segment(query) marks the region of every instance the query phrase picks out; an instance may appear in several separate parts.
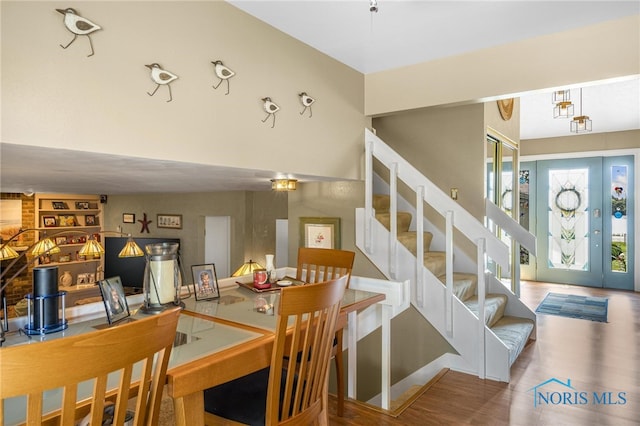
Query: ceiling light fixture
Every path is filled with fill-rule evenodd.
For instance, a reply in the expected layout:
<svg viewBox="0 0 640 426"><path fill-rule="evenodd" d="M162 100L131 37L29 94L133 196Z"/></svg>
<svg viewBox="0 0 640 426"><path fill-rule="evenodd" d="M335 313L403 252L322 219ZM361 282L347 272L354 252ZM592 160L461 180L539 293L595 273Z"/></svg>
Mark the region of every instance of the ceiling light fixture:
<svg viewBox="0 0 640 426"><path fill-rule="evenodd" d="M553 104L557 104L563 102L570 102L570 89L566 89L568 90L558 90L553 92L552 95L552 102Z"/></svg>
<svg viewBox="0 0 640 426"><path fill-rule="evenodd" d="M576 133L583 133L592 131L592 120L589 119L589 116L583 115L582 110L582 106L583 102L582 97L582 88L580 88L580 115L573 118L570 124L570 131Z"/></svg>
<svg viewBox="0 0 640 426"><path fill-rule="evenodd" d="M557 90L552 93L552 101L555 105L553 112L554 114L554 118L568 118L574 116L574 107L570 99L570 90L568 89L566 90Z"/></svg>
<svg viewBox="0 0 640 426"><path fill-rule="evenodd" d="M272 186L272 190L277 191L292 191L296 190L297 186L297 179L290 179L283 178L279 179L271 179Z"/></svg>

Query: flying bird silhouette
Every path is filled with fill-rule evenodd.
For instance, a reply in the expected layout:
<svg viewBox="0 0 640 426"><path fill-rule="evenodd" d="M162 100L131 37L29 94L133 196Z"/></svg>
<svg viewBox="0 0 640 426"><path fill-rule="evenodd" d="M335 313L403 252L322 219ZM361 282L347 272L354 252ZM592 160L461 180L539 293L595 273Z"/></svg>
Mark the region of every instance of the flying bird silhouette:
<svg viewBox="0 0 640 426"><path fill-rule="evenodd" d="M311 107L312 105L315 101L315 99L309 96L308 96L306 92L303 92L298 95L302 104L304 108L300 113L302 116L307 109L308 108L310 112L309 118L310 117L312 117L312 111Z"/></svg>
<svg viewBox="0 0 640 426"><path fill-rule="evenodd" d="M229 95L229 79L235 75L235 72L223 64L220 60L216 60L211 63L214 64L214 70L217 76L220 80L217 85L211 86L216 90L222 82L225 81L227 82L227 91L224 95Z"/></svg>
<svg viewBox="0 0 640 426"><path fill-rule="evenodd" d="M270 97L264 97L266 98L262 98L263 103L263 107L267 115L262 121L264 123L270 116L273 117L273 120L271 128L274 128L275 124L275 114L280 108L278 105L273 102L272 102Z"/></svg>
<svg viewBox="0 0 640 426"><path fill-rule="evenodd" d="M56 11L64 15L63 21L67 29L74 34L73 39L66 45L59 44L64 50L71 45L76 39L78 35L84 35L88 37L91 49L91 53L87 56L89 57L94 55L94 51L90 34L101 29L101 27L87 19L82 17L72 8L65 9L56 9Z"/></svg>
<svg viewBox="0 0 640 426"><path fill-rule="evenodd" d="M161 85L166 85L169 91L169 98L168 102L172 101L172 95L171 90L170 83L178 78L178 76L170 72L165 70L157 63L152 63L154 64L144 65L151 70L151 79L157 84L155 88L152 93L147 92L149 96L153 96Z"/></svg>

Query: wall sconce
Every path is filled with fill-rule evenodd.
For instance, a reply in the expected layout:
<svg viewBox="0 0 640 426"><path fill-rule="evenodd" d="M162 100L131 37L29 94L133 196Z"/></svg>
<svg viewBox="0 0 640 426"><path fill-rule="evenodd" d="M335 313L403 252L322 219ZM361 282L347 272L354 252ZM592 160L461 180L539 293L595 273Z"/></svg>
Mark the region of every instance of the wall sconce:
<svg viewBox="0 0 640 426"><path fill-rule="evenodd" d="M292 191L296 190L297 186L297 179L271 179L272 186L272 190L277 191Z"/></svg>

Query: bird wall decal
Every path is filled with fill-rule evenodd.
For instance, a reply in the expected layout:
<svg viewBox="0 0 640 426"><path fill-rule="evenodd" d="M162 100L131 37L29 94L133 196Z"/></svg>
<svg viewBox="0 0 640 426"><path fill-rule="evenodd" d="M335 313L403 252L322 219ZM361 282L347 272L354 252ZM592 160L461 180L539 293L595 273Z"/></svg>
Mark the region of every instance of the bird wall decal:
<svg viewBox="0 0 640 426"><path fill-rule="evenodd" d="M303 115L308 108L310 113L309 117L312 117L312 111L311 107L312 105L315 101L315 99L310 96L305 92L302 92L298 94L300 101L304 107L304 108L300 113L300 115Z"/></svg>
<svg viewBox="0 0 640 426"><path fill-rule="evenodd" d="M72 8L68 8L64 9L56 9L56 11L64 15L63 21L65 26L74 36L72 40L66 45L59 44L64 49L68 48L76 39L78 35L82 35L87 36L91 49L91 53L87 56L89 57L94 55L94 50L90 34L102 28L100 26L87 19L82 17Z"/></svg>
<svg viewBox="0 0 640 426"><path fill-rule="evenodd" d="M171 90L170 83L178 78L178 76L170 72L165 70L157 63L151 63L153 64L144 65L151 70L151 79L157 84L155 88L152 93L147 92L149 96L153 96L161 85L166 85L168 89L169 93L169 98L167 102L172 102L172 94Z"/></svg>
<svg viewBox="0 0 640 426"><path fill-rule="evenodd" d="M266 122L269 117L273 117L273 120L271 128L274 128L275 124L275 113L280 110L279 106L273 102L272 102L270 97L264 97L266 98L262 98L263 103L263 107L267 115L262 121L263 123Z"/></svg>
<svg viewBox="0 0 640 426"><path fill-rule="evenodd" d="M235 75L235 72L223 64L221 60L211 61L214 66L214 70L217 76L220 80L217 85L211 86L216 90L222 82L225 81L227 82L227 91L224 95L228 95L230 90L229 85L229 79Z"/></svg>

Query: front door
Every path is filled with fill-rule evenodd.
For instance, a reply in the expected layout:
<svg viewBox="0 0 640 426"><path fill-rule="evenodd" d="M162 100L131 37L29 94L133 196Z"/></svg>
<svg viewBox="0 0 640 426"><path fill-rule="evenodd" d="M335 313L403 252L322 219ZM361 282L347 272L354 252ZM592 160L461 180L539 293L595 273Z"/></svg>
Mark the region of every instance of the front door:
<svg viewBox="0 0 640 426"><path fill-rule="evenodd" d="M630 290L634 289L633 276L633 156L540 161L522 164L522 169L535 167L536 189L530 195L536 198L531 200L532 210L536 212L536 234L538 241L538 255L536 265L536 279L541 281Z"/></svg>

